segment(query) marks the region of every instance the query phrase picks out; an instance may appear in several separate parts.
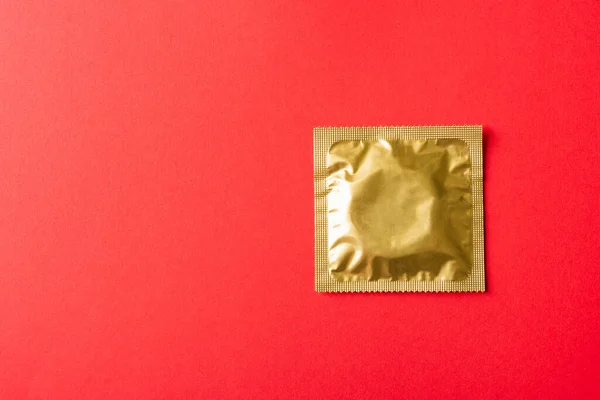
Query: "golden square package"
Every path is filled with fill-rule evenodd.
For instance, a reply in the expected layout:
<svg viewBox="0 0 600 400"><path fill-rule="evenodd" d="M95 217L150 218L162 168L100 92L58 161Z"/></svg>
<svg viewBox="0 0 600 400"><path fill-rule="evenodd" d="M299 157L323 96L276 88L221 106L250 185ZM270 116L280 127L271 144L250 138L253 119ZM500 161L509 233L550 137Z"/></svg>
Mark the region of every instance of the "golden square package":
<svg viewBox="0 0 600 400"><path fill-rule="evenodd" d="M483 245L482 126L401 126L397 127L327 127L314 129L315 259L315 290L322 292L394 291L485 291Z"/></svg>

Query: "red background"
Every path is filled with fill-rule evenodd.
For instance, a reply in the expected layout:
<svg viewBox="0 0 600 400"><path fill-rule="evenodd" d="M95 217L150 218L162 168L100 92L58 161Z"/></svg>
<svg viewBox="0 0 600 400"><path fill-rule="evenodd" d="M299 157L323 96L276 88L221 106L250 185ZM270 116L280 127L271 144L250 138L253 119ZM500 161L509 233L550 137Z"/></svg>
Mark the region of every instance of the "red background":
<svg viewBox="0 0 600 400"><path fill-rule="evenodd" d="M118 1L111 5L94 2L3 1L0 7L0 393L2 399L155 398L591 398L599 395L599 195L600 2L478 1L377 3L271 2ZM485 162L486 263L488 291L483 294L316 294L313 288L313 216L312 127L332 125L397 125L402 124L483 124L486 137Z"/></svg>

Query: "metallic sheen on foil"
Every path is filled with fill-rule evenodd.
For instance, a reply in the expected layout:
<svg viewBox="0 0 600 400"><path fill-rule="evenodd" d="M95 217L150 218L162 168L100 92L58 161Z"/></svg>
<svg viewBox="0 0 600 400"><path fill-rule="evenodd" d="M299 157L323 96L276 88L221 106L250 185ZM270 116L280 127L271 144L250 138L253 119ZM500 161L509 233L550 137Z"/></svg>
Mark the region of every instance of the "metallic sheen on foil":
<svg viewBox="0 0 600 400"><path fill-rule="evenodd" d="M329 174L327 179L328 197L330 271L335 280L384 279L419 280L457 280L466 278L472 263L470 169L469 153L466 144L460 140L432 139L433 140L353 141L336 142L329 150L328 159Z"/></svg>

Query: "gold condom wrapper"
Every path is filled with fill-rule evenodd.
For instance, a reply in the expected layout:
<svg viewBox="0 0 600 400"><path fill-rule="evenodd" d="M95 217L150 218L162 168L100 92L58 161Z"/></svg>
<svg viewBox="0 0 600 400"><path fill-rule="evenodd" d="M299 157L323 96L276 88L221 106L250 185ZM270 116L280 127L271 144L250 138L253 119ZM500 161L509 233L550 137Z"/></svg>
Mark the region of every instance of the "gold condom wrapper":
<svg viewBox="0 0 600 400"><path fill-rule="evenodd" d="M472 292L485 290L482 169L482 126L399 126L395 127L320 127L314 129L315 263L315 284L317 292L446 291Z"/></svg>

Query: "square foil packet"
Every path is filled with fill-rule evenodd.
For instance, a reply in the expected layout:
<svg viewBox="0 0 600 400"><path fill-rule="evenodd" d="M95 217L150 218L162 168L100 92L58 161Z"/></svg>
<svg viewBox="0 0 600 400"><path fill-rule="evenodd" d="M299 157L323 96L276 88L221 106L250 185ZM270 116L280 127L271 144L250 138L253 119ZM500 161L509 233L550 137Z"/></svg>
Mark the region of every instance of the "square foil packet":
<svg viewBox="0 0 600 400"><path fill-rule="evenodd" d="M399 126L395 127L319 127L314 129L315 258L315 284L317 292L362 292L423 291L470 292L485 291L482 167L482 126Z"/></svg>

